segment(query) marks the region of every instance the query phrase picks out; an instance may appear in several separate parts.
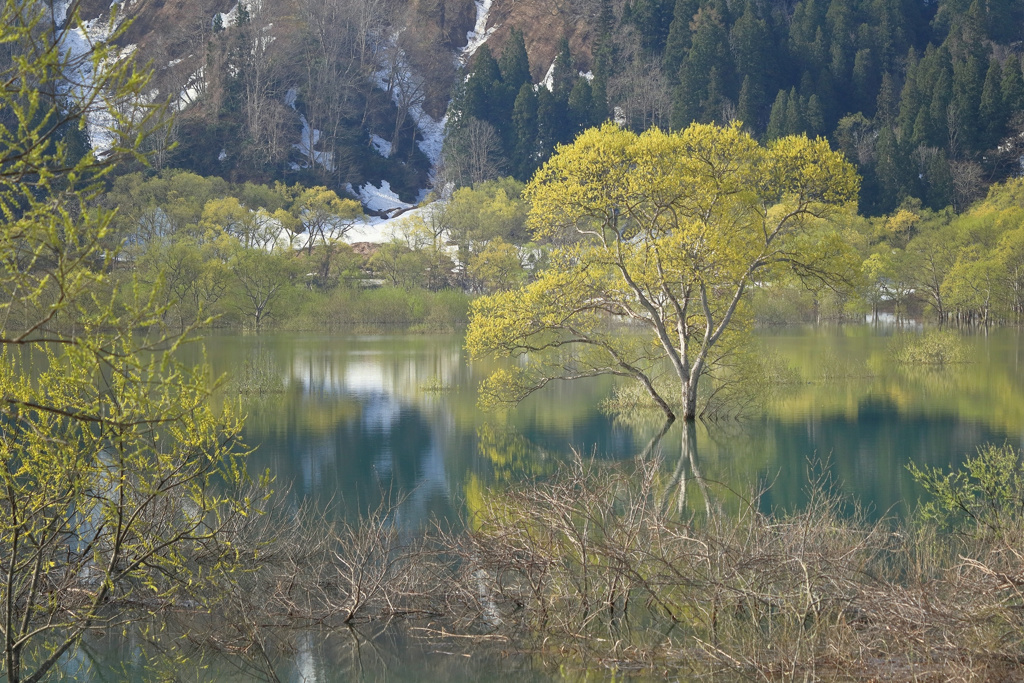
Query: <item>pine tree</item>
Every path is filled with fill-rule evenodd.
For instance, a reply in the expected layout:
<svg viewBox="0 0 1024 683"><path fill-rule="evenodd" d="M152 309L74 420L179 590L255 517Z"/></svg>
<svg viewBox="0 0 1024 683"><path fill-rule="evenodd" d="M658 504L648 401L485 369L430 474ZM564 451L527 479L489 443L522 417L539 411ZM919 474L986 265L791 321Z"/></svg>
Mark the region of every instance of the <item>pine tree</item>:
<svg viewBox="0 0 1024 683"><path fill-rule="evenodd" d="M541 87L537 91L537 143L539 151L537 161L538 166L550 156L556 144L563 142L563 130L566 117L565 108L561 106L552 93L545 88Z"/></svg>
<svg viewBox="0 0 1024 683"><path fill-rule="evenodd" d="M929 116L930 122L929 129L932 135L929 141L930 146L945 148L949 143L949 106L952 100L952 76L951 69L947 65L939 70L937 79L931 91L931 100L929 106Z"/></svg>
<svg viewBox="0 0 1024 683"><path fill-rule="evenodd" d="M737 75L752 78L751 87L759 89L762 93L766 92L771 76L777 69L776 50L772 47L770 32L765 21L756 17L751 4L735 23L730 33L729 41Z"/></svg>
<svg viewBox="0 0 1024 683"><path fill-rule="evenodd" d="M816 137L824 135L826 131L824 117L821 104L817 94L812 94L807 102L806 115L807 131L808 135Z"/></svg>
<svg viewBox="0 0 1024 683"><path fill-rule="evenodd" d="M900 94L897 124L902 139L912 140L915 123L922 107L922 99L917 80L917 62L915 50L911 49L908 58L903 88ZM922 141L914 140L915 146Z"/></svg>
<svg viewBox="0 0 1024 683"><path fill-rule="evenodd" d="M568 101L568 106L571 134L572 138L590 126L593 118L593 106L591 86L588 80L581 76L577 80L570 94Z"/></svg>
<svg viewBox="0 0 1024 683"><path fill-rule="evenodd" d="M515 101L512 114L512 128L514 132L514 146L511 158L514 176L524 182L530 178L539 165L540 153L538 143L538 95L529 84L523 84L520 89ZM543 87L541 91L548 92Z"/></svg>
<svg viewBox="0 0 1024 683"><path fill-rule="evenodd" d="M879 189L879 195L876 199L876 204L872 213L881 213L889 211L895 207L905 194L902 181L903 169L906 165L902 163L899 152L898 143L892 130L887 127L883 127L879 131L875 149L875 174Z"/></svg>
<svg viewBox="0 0 1024 683"><path fill-rule="evenodd" d="M574 69L569 43L567 37L563 36L559 43L559 48L554 63L552 74L552 92L556 99L566 105L571 91L575 83L577 75Z"/></svg>
<svg viewBox="0 0 1024 683"><path fill-rule="evenodd" d="M464 115L489 122L493 120L499 112L495 111L496 93L496 87L501 85L501 74L497 63L494 59L488 45L484 44L480 47L475 56L471 73L466 82L464 101Z"/></svg>
<svg viewBox="0 0 1024 683"><path fill-rule="evenodd" d="M765 105L765 96L763 90L753 83L750 76L745 76L740 92L737 109L737 118L743 122L748 129L756 132L761 130L763 112Z"/></svg>
<svg viewBox="0 0 1024 683"><path fill-rule="evenodd" d="M997 59L991 59L982 89L978 113L979 117L979 123L983 130L980 142L981 149L993 149L1004 136L1008 115L1004 107L1001 88L1002 78L1002 69Z"/></svg>
<svg viewBox="0 0 1024 683"><path fill-rule="evenodd" d="M983 125L979 118L980 99L987 67L976 55L970 54L964 62L954 63L953 84L953 105L959 127L958 136L964 148L971 151L980 149L980 141L979 130Z"/></svg>
<svg viewBox="0 0 1024 683"><path fill-rule="evenodd" d="M711 9L703 8L698 13L694 21L693 44L680 69L679 83L673 94L672 127L681 129L694 121L708 122L720 118L723 98L732 96L735 91L733 86L734 74L724 28L717 13Z"/></svg>
<svg viewBox="0 0 1024 683"><path fill-rule="evenodd" d="M676 0L672 21L670 25L663 54L663 65L666 73L671 75L673 82L677 77L681 65L691 45L691 24L699 7L699 0Z"/></svg>
<svg viewBox="0 0 1024 683"><path fill-rule="evenodd" d="M953 204L954 199L953 180L949 161L945 151L939 149L930 162L926 174L927 186L925 199L929 206L935 210L940 210Z"/></svg>
<svg viewBox="0 0 1024 683"><path fill-rule="evenodd" d="M910 142L913 147L923 146L927 146L929 142L935 135L932 129L928 108L921 108L918 113L913 125L910 137Z"/></svg>
<svg viewBox="0 0 1024 683"><path fill-rule="evenodd" d="M498 63L502 81L516 95L523 84L532 84L529 60L522 31L517 28L512 28L508 41L503 48L501 57Z"/></svg>
<svg viewBox="0 0 1024 683"><path fill-rule="evenodd" d="M668 35L673 18L675 4L674 0L633 0L632 4L628 5L628 12L623 17L624 22L632 23L636 28L639 34L641 45L646 52L653 55L660 55L665 47Z"/></svg>
<svg viewBox="0 0 1024 683"><path fill-rule="evenodd" d="M887 71L883 76L876 103L876 120L880 126L892 128L896 126L898 109L899 104L896 91L895 84L891 75Z"/></svg>
<svg viewBox="0 0 1024 683"><path fill-rule="evenodd" d="M1008 115L1024 110L1024 75L1021 68L1021 62L1019 56L1013 55L1008 59L1003 71L1001 90L1003 105Z"/></svg>
<svg viewBox="0 0 1024 683"><path fill-rule="evenodd" d="M833 84L834 80L832 75L829 69L823 69L819 75L816 87L815 92L819 99L824 123L823 134L828 131L832 130L835 126L839 117L838 113L839 109L837 99L836 90Z"/></svg>
<svg viewBox="0 0 1024 683"><path fill-rule="evenodd" d="M871 49L865 48L857 51L855 56L852 76L855 98L854 109L858 109L868 116L873 116L878 88L876 84L877 78Z"/></svg>
<svg viewBox="0 0 1024 683"><path fill-rule="evenodd" d="M684 62L678 85L674 89L672 95L672 111L670 121L671 128L675 130L681 130L697 120L700 115L701 96L706 90L706 77L702 78L695 68L690 67Z"/></svg>
<svg viewBox="0 0 1024 683"><path fill-rule="evenodd" d="M700 118L702 123L709 123L713 122L723 126L726 122L723 116L725 97L723 84L717 67L712 67L711 71L709 75L706 97L701 103L701 111Z"/></svg>
<svg viewBox="0 0 1024 683"><path fill-rule="evenodd" d="M787 114L789 99L787 91L783 89L780 89L771 109L769 120L765 136L769 140L783 137L788 134L787 127Z"/></svg>
<svg viewBox="0 0 1024 683"><path fill-rule="evenodd" d="M795 135L806 131L806 124L803 114L803 107L795 87L789 91L785 113L785 120L784 127L785 135Z"/></svg>

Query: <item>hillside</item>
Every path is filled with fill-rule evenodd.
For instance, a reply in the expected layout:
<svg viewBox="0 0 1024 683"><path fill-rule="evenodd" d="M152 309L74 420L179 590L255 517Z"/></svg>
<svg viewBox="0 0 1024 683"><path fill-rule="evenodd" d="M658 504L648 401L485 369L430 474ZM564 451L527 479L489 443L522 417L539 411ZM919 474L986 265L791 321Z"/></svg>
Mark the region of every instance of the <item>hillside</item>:
<svg viewBox="0 0 1024 683"><path fill-rule="evenodd" d="M910 196L935 210L951 204L962 210L992 183L1019 171L1024 125L1024 78L1021 67L1024 5L1013 1L922 0L493 0L474 4L468 0L298 0L233 7L228 0L138 0L125 11L135 20L121 40L156 67L155 86L180 111L170 138L178 146L157 158L157 164L230 179L320 184L353 193L386 180L404 202L413 202L432 183L432 168L459 185L507 174L526 180L558 143L570 141L582 129L611 118L634 129L739 119L762 140L798 132L824 136L856 162L864 178L861 210L872 215L890 211ZM86 1L82 16L106 12L101 2ZM448 142L440 164L440 133L447 112Z"/></svg>

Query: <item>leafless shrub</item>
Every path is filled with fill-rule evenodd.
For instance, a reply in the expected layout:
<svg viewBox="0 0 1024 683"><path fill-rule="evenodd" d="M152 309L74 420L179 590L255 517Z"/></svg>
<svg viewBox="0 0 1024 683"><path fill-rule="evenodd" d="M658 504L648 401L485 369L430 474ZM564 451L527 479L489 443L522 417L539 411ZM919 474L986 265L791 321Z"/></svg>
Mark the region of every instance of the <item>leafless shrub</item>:
<svg viewBox="0 0 1024 683"><path fill-rule="evenodd" d="M480 595L478 612L542 654L621 669L671 670L707 674L726 671L764 680L797 676L872 676L895 680L927 676L943 680L999 677L1021 660L1019 589L1024 583L1022 555L1006 545L953 549L928 529L896 528L889 522L869 523L861 514L845 515L838 498L819 485L803 513L779 518L759 513L755 500L737 516L713 514L701 522L672 515L660 502L667 494L664 477L656 463L639 462L633 472L606 472L580 459L554 481L495 496L475 516L462 574L465 592Z"/></svg>
<svg viewBox="0 0 1024 683"><path fill-rule="evenodd" d="M943 534L936 525L870 521L820 482L812 488L806 509L791 515L763 514L755 495L733 514L709 506L698 518L672 505L679 479L649 454L631 466L596 464L580 457L553 478L506 491L492 491L473 507L465 529L401 531L386 503L354 523L305 508L289 510L265 496L225 531L231 543L210 546L199 560L214 577L223 552L249 559L244 571L225 572L205 584L194 609L173 612L180 623L167 632L186 633L194 649L233 657L251 678L276 679L275 665L309 645L312 634L348 632L354 650L384 633L398 633L463 652L520 651L562 668L603 666L616 671L773 680L1016 680L1024 657L1021 605L1024 599L1024 539L1018 531L982 536Z"/></svg>

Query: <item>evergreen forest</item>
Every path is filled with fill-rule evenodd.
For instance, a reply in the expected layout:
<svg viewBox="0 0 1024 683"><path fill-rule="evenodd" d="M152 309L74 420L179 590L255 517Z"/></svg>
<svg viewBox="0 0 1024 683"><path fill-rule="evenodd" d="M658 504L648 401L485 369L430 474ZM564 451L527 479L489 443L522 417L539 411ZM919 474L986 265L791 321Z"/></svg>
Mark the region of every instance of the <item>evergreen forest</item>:
<svg viewBox="0 0 1024 683"><path fill-rule="evenodd" d="M583 0L549 3L566 30L552 39L552 26L516 25L516 10L494 4L488 26L495 34L471 53L463 48L474 8L456 3L317 2L297 1L217 16L196 50L205 56L201 82L192 87L180 64L157 70L163 94L183 93L170 151L157 163L233 180L304 182L341 191L385 178L407 202L438 179L461 186L509 174L525 183L560 143L569 143L583 130L611 119L637 132L653 126L678 130L692 123L741 121L761 141L799 133L825 137L855 163L864 180L859 209L868 216L889 213L910 197L928 208L964 210L993 183L1019 173L1024 141L1024 78L1021 67L1024 6L1012 0L922 2L918 0ZM423 130L446 119L444 160L433 173Z"/></svg>

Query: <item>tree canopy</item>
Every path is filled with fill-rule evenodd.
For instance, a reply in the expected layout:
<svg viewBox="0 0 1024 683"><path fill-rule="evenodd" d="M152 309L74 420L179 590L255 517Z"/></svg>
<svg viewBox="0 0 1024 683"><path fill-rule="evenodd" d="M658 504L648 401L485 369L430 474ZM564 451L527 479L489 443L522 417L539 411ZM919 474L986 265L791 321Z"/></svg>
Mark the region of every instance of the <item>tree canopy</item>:
<svg viewBox="0 0 1024 683"><path fill-rule="evenodd" d="M584 133L570 146L562 146L524 191L532 205L528 221L536 236L556 242L549 267L527 286L487 296L474 302L466 343L471 355L526 357L518 369L500 371L484 384L484 393L497 400L514 402L551 381L611 373L635 378L670 419L678 408L688 421L697 415L698 382L735 346L724 341L742 328L740 310L745 295L753 286L772 287L792 277L838 286L852 280L860 260L828 217L854 208L860 181L852 166L823 140L796 136L780 138L763 147L737 125L694 124L675 134L652 129L638 135L610 124ZM677 396L668 395L657 379L669 367ZM618 319L643 332L641 336L624 334L613 323Z"/></svg>
<svg viewBox="0 0 1024 683"><path fill-rule="evenodd" d="M230 411L218 412L209 401L210 381L205 369L183 366L173 354L182 337L161 332L162 309L129 281L118 287L112 277L121 244L112 237L113 212L94 205L106 175L114 165L140 156L145 135L160 121L161 109L149 103L147 78L110 43L96 43L83 53L64 49L71 33L84 30L74 5L64 28L52 28L52 7L26 0L9 0L0 9L0 424L0 672L10 681L37 681L49 676L88 629L115 625L177 605L184 595L229 576L239 559L220 541L222 530L247 514L248 501L236 495L248 482L237 440L241 423ZM105 155L86 151L80 140L85 133L110 143ZM66 77L92 70L69 90Z"/></svg>

